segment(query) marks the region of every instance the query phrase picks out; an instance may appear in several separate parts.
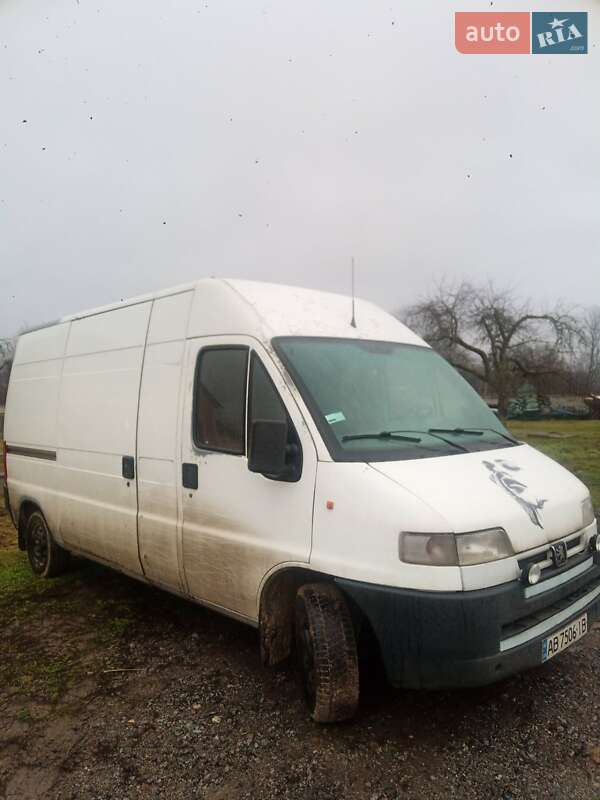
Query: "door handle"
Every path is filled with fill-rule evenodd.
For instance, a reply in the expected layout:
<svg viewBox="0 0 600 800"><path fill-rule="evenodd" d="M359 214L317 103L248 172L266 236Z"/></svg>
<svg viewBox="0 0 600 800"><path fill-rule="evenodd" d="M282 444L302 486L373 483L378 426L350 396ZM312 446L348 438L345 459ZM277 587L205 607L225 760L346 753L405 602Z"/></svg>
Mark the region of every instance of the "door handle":
<svg viewBox="0 0 600 800"><path fill-rule="evenodd" d="M182 463L182 484L184 488L191 489L198 489L198 465L195 463Z"/></svg>
<svg viewBox="0 0 600 800"><path fill-rule="evenodd" d="M135 460L133 456L122 456L122 477L128 480L133 480L135 477Z"/></svg>

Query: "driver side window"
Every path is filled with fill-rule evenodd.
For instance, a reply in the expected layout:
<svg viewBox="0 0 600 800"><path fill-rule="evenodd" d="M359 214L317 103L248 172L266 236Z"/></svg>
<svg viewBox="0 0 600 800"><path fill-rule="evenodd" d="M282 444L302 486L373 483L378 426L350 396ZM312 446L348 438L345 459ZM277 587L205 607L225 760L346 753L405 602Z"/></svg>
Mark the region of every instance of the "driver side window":
<svg viewBox="0 0 600 800"><path fill-rule="evenodd" d="M283 422L287 424L287 447L286 464L289 473L281 480L292 481L299 480L302 468L302 454L300 441L295 428L288 414L284 404L265 367L256 353L252 353L250 365L250 373L248 407L248 449L251 450L252 444L251 439L252 435L253 423L260 420Z"/></svg>

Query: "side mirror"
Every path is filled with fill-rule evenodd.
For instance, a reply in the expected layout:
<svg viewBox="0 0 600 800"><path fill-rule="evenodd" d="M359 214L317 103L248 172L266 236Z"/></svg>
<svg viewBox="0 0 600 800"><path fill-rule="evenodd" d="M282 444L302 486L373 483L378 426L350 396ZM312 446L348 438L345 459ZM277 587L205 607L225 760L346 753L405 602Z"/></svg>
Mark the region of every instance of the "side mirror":
<svg viewBox="0 0 600 800"><path fill-rule="evenodd" d="M286 471L286 450L288 431L288 427L285 422L268 420L258 420L253 423L251 431L251 441L248 459L248 467L250 471L265 474L271 476L282 476Z"/></svg>

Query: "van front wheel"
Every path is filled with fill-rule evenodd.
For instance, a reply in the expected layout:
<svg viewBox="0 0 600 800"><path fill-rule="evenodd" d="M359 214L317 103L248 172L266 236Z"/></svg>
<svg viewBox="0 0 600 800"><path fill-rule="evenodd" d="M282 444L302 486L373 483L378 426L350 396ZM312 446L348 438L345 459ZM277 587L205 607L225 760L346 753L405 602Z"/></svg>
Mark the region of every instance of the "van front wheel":
<svg viewBox="0 0 600 800"><path fill-rule="evenodd" d="M27 523L27 551L30 565L32 570L36 575L44 577L54 577L65 571L68 565L69 553L54 542L43 516L40 511L35 511L29 517Z"/></svg>
<svg viewBox="0 0 600 800"><path fill-rule="evenodd" d="M295 630L297 655L307 703L312 717L316 722L334 722L349 719L356 713L359 697L359 672L356 644L351 616L347 605L340 591L332 584L319 583L304 585L298 590L295 607Z"/></svg>

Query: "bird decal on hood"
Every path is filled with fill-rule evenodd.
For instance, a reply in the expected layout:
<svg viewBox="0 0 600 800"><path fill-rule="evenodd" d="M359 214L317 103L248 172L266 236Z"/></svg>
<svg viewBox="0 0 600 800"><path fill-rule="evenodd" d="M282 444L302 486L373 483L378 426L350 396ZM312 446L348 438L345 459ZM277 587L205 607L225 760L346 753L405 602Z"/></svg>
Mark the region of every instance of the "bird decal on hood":
<svg viewBox="0 0 600 800"><path fill-rule="evenodd" d="M492 462L487 460L483 461L484 466L490 471L490 480L510 495L523 509L533 524L538 527L543 529L543 527L539 513L547 502L547 499L538 499L535 501L528 500L524 495L528 488L526 484L516 478L515 473L521 472L521 468L502 459L496 459Z"/></svg>

